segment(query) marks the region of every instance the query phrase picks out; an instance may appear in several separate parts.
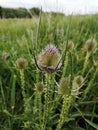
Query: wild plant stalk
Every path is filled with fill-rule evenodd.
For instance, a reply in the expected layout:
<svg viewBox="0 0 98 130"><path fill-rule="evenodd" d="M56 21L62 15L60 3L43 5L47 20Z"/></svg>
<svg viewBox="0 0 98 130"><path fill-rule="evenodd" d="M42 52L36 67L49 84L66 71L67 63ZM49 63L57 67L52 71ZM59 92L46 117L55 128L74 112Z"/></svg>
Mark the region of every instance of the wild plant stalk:
<svg viewBox="0 0 98 130"><path fill-rule="evenodd" d="M68 116L70 105L71 105L72 97L67 95L64 95L63 103L60 115L60 120L59 118L58 124L56 130L61 130L62 127L64 123L68 121Z"/></svg>
<svg viewBox="0 0 98 130"><path fill-rule="evenodd" d="M52 109L51 113L54 113L54 108L55 108L57 104L56 104L59 100L60 99L59 94L57 97L57 94L55 86L55 81L56 83L55 78L55 73L51 75L51 111ZM55 102L54 100L55 98Z"/></svg>
<svg viewBox="0 0 98 130"><path fill-rule="evenodd" d="M43 109L42 104L41 97L42 99L42 92L36 92L36 98L35 102L36 100L35 107L38 107L36 109L38 110L38 114L39 124L38 124L40 128L40 130L43 130L42 121L43 117L42 119L43 115L42 110Z"/></svg>
<svg viewBox="0 0 98 130"><path fill-rule="evenodd" d="M84 75L86 68L87 70L88 61L90 56L90 52L87 51L84 63L82 73L82 75Z"/></svg>
<svg viewBox="0 0 98 130"><path fill-rule="evenodd" d="M23 99L24 107L24 112L28 111L27 110L26 96L25 89L25 80L24 71L28 64L27 60L24 58L21 57L16 60L16 64L18 68L20 73L21 87Z"/></svg>
<svg viewBox="0 0 98 130"><path fill-rule="evenodd" d="M53 74L50 74L54 72L59 69L60 69L61 65L60 59L60 55L57 49L53 44L50 44L46 46L44 50L42 50L42 52L38 55L38 59L37 61L38 67L45 71L46 73L45 77L46 81L46 85L44 86L46 86L44 90L44 101L45 99L44 103L44 107L43 120L43 130L47 129L46 128L46 125L49 121L49 117L50 119L52 109L51 108L52 104L51 106L52 101L52 97L53 91L52 93L53 88L50 87L52 87L51 82L51 75Z"/></svg>
<svg viewBox="0 0 98 130"><path fill-rule="evenodd" d="M49 87L48 86L49 90L49 106L53 105L51 103L53 99L52 98L52 94L54 93L53 88L54 90L54 85L53 87L54 83L52 79L53 77L52 76L54 75L50 74L47 74L46 79L47 77L47 84Z"/></svg>
<svg viewBox="0 0 98 130"><path fill-rule="evenodd" d="M37 120L36 124L37 124L40 130L43 130L43 108L42 99L42 95L44 87L43 83L41 82L37 82L35 85L36 89L34 101L34 105L35 111L36 112L37 109L38 111L39 112L35 113L36 115L35 119L37 117L38 117Z"/></svg>
<svg viewBox="0 0 98 130"><path fill-rule="evenodd" d="M45 102L44 107L43 120L43 130L47 129L46 128L46 125L48 121L49 117L49 112L50 108L49 110L50 106L51 94L50 88L51 89L50 85L51 85L50 81L51 83L50 78L50 74L48 73L46 73L46 82L45 95Z"/></svg>
<svg viewBox="0 0 98 130"><path fill-rule="evenodd" d="M39 113L40 125L41 129L42 127L42 115L43 117L42 109L42 100L41 102L42 93L40 93L38 94L39 106Z"/></svg>
<svg viewBox="0 0 98 130"><path fill-rule="evenodd" d="M24 69L20 69L19 72L20 70L20 75L21 83L21 87L23 99L24 105L24 112L26 112L26 99L25 86L25 80L24 73Z"/></svg>
<svg viewBox="0 0 98 130"><path fill-rule="evenodd" d="M70 81L67 79L64 80L66 81L62 80L63 81L62 84L61 82L62 92L64 95L63 103L60 115L60 120L59 118L58 124L56 130L61 130L62 127L64 123L68 121L68 116L70 107L72 102L72 98L71 93L72 88L73 74L73 62L72 53L70 52L71 66L71 74Z"/></svg>

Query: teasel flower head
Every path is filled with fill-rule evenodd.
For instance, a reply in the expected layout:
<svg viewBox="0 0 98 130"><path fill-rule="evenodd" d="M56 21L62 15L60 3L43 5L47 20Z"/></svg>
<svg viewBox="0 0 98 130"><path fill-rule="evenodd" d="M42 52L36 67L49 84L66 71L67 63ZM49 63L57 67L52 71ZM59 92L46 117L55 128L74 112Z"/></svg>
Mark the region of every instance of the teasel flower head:
<svg viewBox="0 0 98 130"><path fill-rule="evenodd" d="M59 93L63 95L68 95L69 94L69 90L70 82L69 78L65 77L67 78L63 78L60 80L59 87Z"/></svg>
<svg viewBox="0 0 98 130"><path fill-rule="evenodd" d="M4 51L2 54L2 60L6 60L8 58L9 54L8 53Z"/></svg>
<svg viewBox="0 0 98 130"><path fill-rule="evenodd" d="M84 80L82 76L80 75L79 75L74 78L74 82L76 82L80 87L81 85L82 84Z"/></svg>
<svg viewBox="0 0 98 130"><path fill-rule="evenodd" d="M96 39L91 39L87 40L84 46L84 49L89 52L94 51L96 50L97 44L95 40Z"/></svg>
<svg viewBox="0 0 98 130"><path fill-rule="evenodd" d="M31 122L30 121L26 121L25 123L24 121L24 126L26 129L30 129L31 125Z"/></svg>
<svg viewBox="0 0 98 130"><path fill-rule="evenodd" d="M26 59L21 57L22 58L18 58L16 61L16 64L19 69L25 69L27 67L28 63Z"/></svg>
<svg viewBox="0 0 98 130"><path fill-rule="evenodd" d="M75 77L74 78L72 86L72 94L71 92L72 95L77 97L80 93L79 91L82 86L83 86L84 82L84 78L80 75L79 75Z"/></svg>
<svg viewBox="0 0 98 130"><path fill-rule="evenodd" d="M40 68L48 73L54 72L56 70L60 69L60 68L62 64L61 61L59 64L60 59L60 55L57 49L53 44L48 44L50 45L47 45L45 49L39 54L37 62L39 68Z"/></svg>
<svg viewBox="0 0 98 130"><path fill-rule="evenodd" d="M42 82L39 82L35 84L36 88L36 89L38 92L42 92L44 88L44 86Z"/></svg>
<svg viewBox="0 0 98 130"><path fill-rule="evenodd" d="M67 47L67 51L72 51L74 48L74 44L72 40L69 40L66 46Z"/></svg>
<svg viewBox="0 0 98 130"><path fill-rule="evenodd" d="M10 55L6 52L4 50L0 56L0 64L1 70L2 70L7 67L7 60L9 56Z"/></svg>

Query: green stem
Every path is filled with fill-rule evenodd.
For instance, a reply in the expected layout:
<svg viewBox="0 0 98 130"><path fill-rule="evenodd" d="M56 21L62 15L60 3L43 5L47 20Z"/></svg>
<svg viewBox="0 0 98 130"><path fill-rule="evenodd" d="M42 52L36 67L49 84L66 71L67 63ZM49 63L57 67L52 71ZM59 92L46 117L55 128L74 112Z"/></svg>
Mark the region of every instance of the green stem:
<svg viewBox="0 0 98 130"><path fill-rule="evenodd" d="M71 103L71 96L67 97L69 96L64 96L62 110L61 111L60 118L58 122L58 124L56 130L61 130L62 127L65 121L66 123L68 120L68 116L69 110Z"/></svg>
<svg viewBox="0 0 98 130"><path fill-rule="evenodd" d="M86 55L83 67L82 74L83 76L84 74L88 64L88 60L90 56L90 52L87 52Z"/></svg>
<svg viewBox="0 0 98 130"><path fill-rule="evenodd" d="M43 130L47 129L45 128L49 118L49 110L50 106L49 108L50 104L49 105L50 101L50 96L51 98L50 94L51 96L50 91L51 87L50 86L50 74L46 73L46 83L45 96L45 102L44 107L43 120Z"/></svg>
<svg viewBox="0 0 98 130"><path fill-rule="evenodd" d="M42 93L41 92L37 92L37 96L38 106L39 114L38 112L39 116L39 121L40 125L39 125L41 130L43 130L42 121L42 115L43 117L42 112L42 103L41 99Z"/></svg>
<svg viewBox="0 0 98 130"><path fill-rule="evenodd" d="M24 70L22 69L20 69L20 73L21 83L22 94L24 103L24 110L26 113L26 98L25 87L25 83L24 74Z"/></svg>

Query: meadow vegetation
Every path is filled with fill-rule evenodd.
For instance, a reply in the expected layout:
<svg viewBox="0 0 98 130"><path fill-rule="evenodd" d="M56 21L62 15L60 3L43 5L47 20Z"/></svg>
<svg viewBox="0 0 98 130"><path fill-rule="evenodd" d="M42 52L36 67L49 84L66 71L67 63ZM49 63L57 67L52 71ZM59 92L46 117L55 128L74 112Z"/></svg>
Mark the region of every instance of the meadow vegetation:
<svg viewBox="0 0 98 130"><path fill-rule="evenodd" d="M34 17L31 19L0 19L0 130L98 130L98 46L98 25L97 18L98 20L98 15L72 16L66 16L58 14L51 14L43 13L38 17Z"/></svg>

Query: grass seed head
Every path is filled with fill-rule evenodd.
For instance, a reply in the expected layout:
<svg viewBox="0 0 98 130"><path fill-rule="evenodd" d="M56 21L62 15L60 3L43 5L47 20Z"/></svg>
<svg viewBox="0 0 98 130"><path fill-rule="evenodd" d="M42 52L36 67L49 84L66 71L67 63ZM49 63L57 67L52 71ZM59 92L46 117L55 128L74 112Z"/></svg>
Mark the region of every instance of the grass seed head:
<svg viewBox="0 0 98 130"><path fill-rule="evenodd" d="M24 58L19 58L16 60L16 64L19 69L25 69L27 67L28 63L26 59Z"/></svg>

